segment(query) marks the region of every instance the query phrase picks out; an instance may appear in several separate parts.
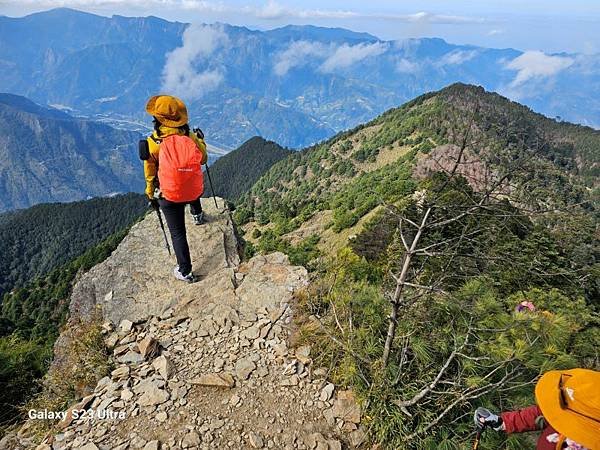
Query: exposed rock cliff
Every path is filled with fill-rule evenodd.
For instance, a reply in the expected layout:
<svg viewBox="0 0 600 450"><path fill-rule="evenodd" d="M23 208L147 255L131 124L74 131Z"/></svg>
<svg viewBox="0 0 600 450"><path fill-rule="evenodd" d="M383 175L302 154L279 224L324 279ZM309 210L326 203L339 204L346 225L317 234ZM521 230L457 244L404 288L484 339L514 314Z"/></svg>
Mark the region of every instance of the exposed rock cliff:
<svg viewBox="0 0 600 450"><path fill-rule="evenodd" d="M293 315L293 293L308 282L305 268L290 265L286 256L280 253L257 257L240 264L234 227L228 213L219 211L207 199L204 203L209 222L201 226L188 225L188 234L195 271L201 281L190 285L173 280L171 271L175 261L166 252L156 216L152 213L135 226L110 257L81 277L72 293L70 322L56 344L56 357L52 371L57 372L72 364L72 349L77 335L74 331L80 322L102 321L104 340L110 351L111 371L94 386L80 390L81 400L67 411L66 416L38 448L69 449L186 448L211 449L275 448L280 449L341 449L344 441L360 444L362 431L356 430L362 413L349 392L339 391L326 380L326 368L313 368L308 345L293 349L289 345ZM31 421L21 429L20 437L13 436L2 441L11 448L34 447L33 439L26 438ZM75 411L86 410L85 416L77 418Z"/></svg>

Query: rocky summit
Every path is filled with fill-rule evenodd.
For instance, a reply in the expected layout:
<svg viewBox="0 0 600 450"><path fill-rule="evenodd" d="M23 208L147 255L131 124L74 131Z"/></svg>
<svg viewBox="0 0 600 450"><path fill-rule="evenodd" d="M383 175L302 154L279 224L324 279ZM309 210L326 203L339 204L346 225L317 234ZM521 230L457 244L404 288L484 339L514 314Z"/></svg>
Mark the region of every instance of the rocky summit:
<svg viewBox="0 0 600 450"><path fill-rule="evenodd" d="M195 271L201 280L193 284L180 283L172 278L173 259L166 251L156 215L152 213L136 224L109 258L80 277L71 296L70 319L55 347L55 358L50 374L68 363L73 342L75 322L101 320L103 340L110 351L111 371L92 387L82 390L79 401L66 411L52 433L46 435L41 443L28 433L32 420L0 442L0 448L75 449L308 449L333 450L360 447L364 437L360 408L350 391L341 390L327 381L328 369L313 366L310 346L291 347L290 338L294 317L294 292L308 283L305 268L290 265L286 256L280 253L258 256L242 263L238 255L235 229L228 212L215 208L211 198L202 201L209 221L203 225L194 227L189 216L188 235Z"/></svg>

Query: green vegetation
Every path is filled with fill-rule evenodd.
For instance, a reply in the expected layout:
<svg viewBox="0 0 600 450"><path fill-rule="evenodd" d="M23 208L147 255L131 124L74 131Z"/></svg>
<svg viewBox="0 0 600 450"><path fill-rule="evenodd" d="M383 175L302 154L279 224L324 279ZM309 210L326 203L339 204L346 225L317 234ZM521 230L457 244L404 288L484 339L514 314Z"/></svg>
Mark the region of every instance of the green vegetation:
<svg viewBox="0 0 600 450"><path fill-rule="evenodd" d="M268 230L261 235L256 249L262 253L269 253L277 251L285 253L289 256L290 262L295 265L299 265L308 266L310 262L319 256L317 245L320 239L318 235L313 235L305 239L296 245L292 245L287 241L282 239L277 233L272 230Z"/></svg>
<svg viewBox="0 0 600 450"><path fill-rule="evenodd" d="M41 204L27 209L0 214L0 296L17 286L22 286L28 281L38 277L43 277L54 269L80 256L88 249L114 234L131 225L146 210L146 200L143 195L128 194L107 198L96 198L91 200L68 203Z"/></svg>
<svg viewBox="0 0 600 450"><path fill-rule="evenodd" d="M363 216L379 205L393 203L414 190L415 184L411 177L411 167L415 154L412 152L400 158L394 163L372 172L365 173L357 178L352 182L345 185L333 195L327 206L333 210L333 230L337 232L355 225Z"/></svg>
<svg viewBox="0 0 600 450"><path fill-rule="evenodd" d="M50 273L4 295L0 317L0 401L3 414L0 418L0 427L20 418L19 407L40 390L39 378L47 371L52 355L53 345L59 333L59 327L65 323L68 310L68 298L77 275L89 269L108 257L127 233L127 229L117 233L90 249L73 261L55 269ZM93 358L94 349L98 344L88 344L82 339L82 353L88 359ZM67 401L73 397L69 394L54 395L54 401ZM74 367L83 370L92 366L88 364L81 366L75 363ZM84 334L89 337L94 334L88 329ZM77 376L82 378L93 376L87 373ZM73 381L74 377L70 376L63 380Z"/></svg>
<svg viewBox="0 0 600 450"><path fill-rule="evenodd" d="M277 163L259 179L249 192L241 198L236 217L239 224L254 220L262 225L283 217L291 220L295 228L311 217L315 211L329 209L332 196L346 184L353 183L365 173L361 168L362 161L373 161L381 149L394 144L413 148L406 162L417 154L428 154L436 146L444 144L460 144L462 135L458 132L465 128L471 119L476 125L471 131L472 140L479 142L473 150L490 168L503 167L515 160L525 148L535 154L528 163L527 177L519 178L527 203L543 203L546 208L549 202L558 207L598 200L598 185L600 132L587 127L553 121L499 95L486 92L481 88L456 84L436 93L426 94L398 108L391 110L369 123L340 134L325 142L296 153ZM367 137L359 133L370 128L377 130ZM349 155L353 145L359 148ZM370 190L379 188L371 185Z"/></svg>
<svg viewBox="0 0 600 450"><path fill-rule="evenodd" d="M252 137L237 149L219 158L210 168L212 178L216 195L234 202L251 188L254 183L274 164L290 155L291 151L286 149L271 141L266 140L260 137ZM205 196L212 195L206 179Z"/></svg>
<svg viewBox="0 0 600 450"><path fill-rule="evenodd" d="M38 340L24 339L16 333L9 336L0 337L0 407L2 412L0 416L0 433L4 425L15 422L20 416L18 406L39 390L38 381L45 374L52 356L52 346Z"/></svg>
<svg viewBox="0 0 600 450"><path fill-rule="evenodd" d="M600 133L585 127L555 122L481 88L459 84L418 98L366 124L289 157L274 165L243 197L235 216L240 223L256 221L251 252L285 251L312 271L312 285L298 296L304 314L300 324L300 340L313 344L316 365L328 367L335 383L354 389L363 404L365 424L372 440L390 448L465 448L473 437L472 412L479 405L498 411L532 404L535 379L546 370L579 366L600 369L599 252L596 236ZM386 361L384 351L396 281L390 274L398 274L407 257L406 242L415 238L415 228L409 223L421 224L427 205L433 205L429 221L435 225L420 237L419 247L427 250L412 256L408 286L399 307L399 318L389 357ZM319 210L332 212L328 232L338 233L355 225L368 214L343 248L330 255L317 250L324 236L291 246L288 233L308 222ZM459 149L467 136L469 157L478 162L463 171L449 175L438 172L445 159L452 160L452 149ZM481 448L529 448L527 437L486 433ZM484 179L489 174L509 174L491 198L474 179ZM515 312L515 308L523 299L535 303L536 312ZM404 148L393 158L380 161L383 149ZM441 374L438 383L421 397L416 396ZM436 164L427 165L425 155L435 157Z"/></svg>
<svg viewBox="0 0 600 450"><path fill-rule="evenodd" d="M99 380L110 373L114 367L109 358L110 353L104 341L105 336L102 331L100 323L101 319L98 317L89 322L70 323L68 327L61 336L67 343L69 351L64 353L60 361L54 361L51 370L47 372L42 381L40 390L23 405L18 410L27 411L31 409L55 411L64 411L94 388ZM58 430L54 427L58 420L45 420L32 423L32 433L40 439L52 430L55 434Z"/></svg>
<svg viewBox="0 0 600 450"><path fill-rule="evenodd" d="M580 224L570 224L580 240L577 246L561 241L562 233L543 219L535 223L507 203L496 204L497 213L475 219L468 217L443 227L423 239L421 247L426 248L437 243L451 241L453 250L439 246L440 257L418 257L415 266L420 268L418 284L435 286L435 292L412 289L410 299L402 309L391 356L387 366L381 364L388 322L389 299L396 285L388 273L397 273L405 251L396 227L389 225L402 213L417 223L422 212L412 199L376 216L351 243L319 267L312 286L299 297L306 317L301 327L302 339L313 344L317 365L331 368L332 379L340 385L353 388L362 400L372 439L393 448L461 448L473 431L471 413L479 404L495 410L523 407L534 403L533 387L536 376L555 368L590 367L600 369L600 316L593 303L598 294L593 275L600 269L597 259L599 250L594 244L594 225L580 212ZM445 187L442 203L436 209L432 221L443 221L456 216L456 207L466 204L465 195L478 197L462 179ZM526 437L487 433L481 448L528 448ZM421 399L412 403L411 399L434 380L447 362L440 383ZM464 228L476 225L483 232L455 245ZM433 190L446 182L442 176L420 182L419 189ZM515 307L523 300L532 301L537 309L532 313L515 312Z"/></svg>
<svg viewBox="0 0 600 450"><path fill-rule="evenodd" d="M108 257L128 232L128 228L114 234L72 261L54 270L44 277L38 278L4 295L2 305L0 319L3 325L0 329L0 337L15 332L25 338L48 340L54 340L58 335L58 327L65 322L68 309L68 304L67 300L74 280L78 273L85 272Z"/></svg>

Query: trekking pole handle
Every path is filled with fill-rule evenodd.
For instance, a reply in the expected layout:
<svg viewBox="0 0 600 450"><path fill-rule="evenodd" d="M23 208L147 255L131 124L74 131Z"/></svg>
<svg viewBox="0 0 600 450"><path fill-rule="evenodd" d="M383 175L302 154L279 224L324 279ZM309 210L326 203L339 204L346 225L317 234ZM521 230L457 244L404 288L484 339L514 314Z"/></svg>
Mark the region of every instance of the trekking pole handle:
<svg viewBox="0 0 600 450"><path fill-rule="evenodd" d="M192 130L196 136L200 139L204 139L204 134L202 130L198 127Z"/></svg>

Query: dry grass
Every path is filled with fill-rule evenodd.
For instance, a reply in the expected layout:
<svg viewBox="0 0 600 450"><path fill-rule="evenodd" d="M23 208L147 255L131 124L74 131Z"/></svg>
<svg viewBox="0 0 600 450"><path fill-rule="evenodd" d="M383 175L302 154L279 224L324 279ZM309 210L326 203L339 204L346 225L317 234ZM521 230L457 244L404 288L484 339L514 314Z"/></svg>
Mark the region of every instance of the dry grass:
<svg viewBox="0 0 600 450"><path fill-rule="evenodd" d="M61 335L55 346L55 359L50 369L42 381L43 389L38 395L23 406L25 414L30 410L64 411L82 397L92 392L99 379L111 372L111 367L108 351L105 345L101 326L97 320L89 323L76 322L70 322ZM40 440L51 431L55 431L57 421L43 420L30 420L27 424L27 434Z"/></svg>

